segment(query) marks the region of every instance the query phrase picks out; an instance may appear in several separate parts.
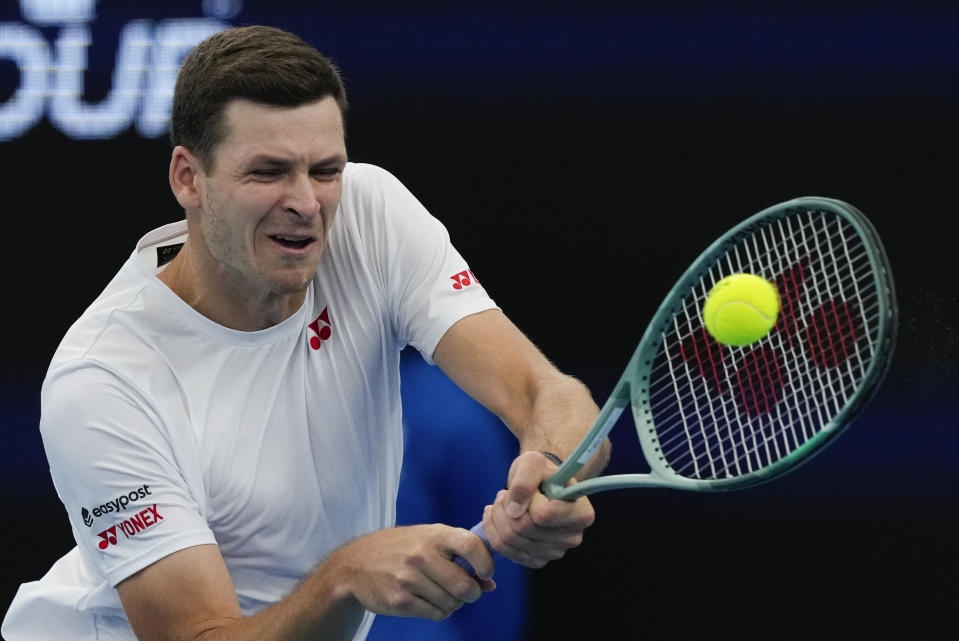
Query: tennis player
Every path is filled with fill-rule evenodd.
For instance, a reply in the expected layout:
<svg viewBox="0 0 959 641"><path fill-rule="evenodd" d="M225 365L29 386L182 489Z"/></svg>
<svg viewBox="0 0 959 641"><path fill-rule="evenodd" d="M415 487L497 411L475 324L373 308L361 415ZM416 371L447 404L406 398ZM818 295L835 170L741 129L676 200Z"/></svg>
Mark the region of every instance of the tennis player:
<svg viewBox="0 0 959 641"><path fill-rule="evenodd" d="M578 544L595 515L589 501L549 501L536 489L556 468L553 457L568 455L599 412L585 386L556 370L498 308L450 242L446 230L393 175L378 167L348 162L344 136L345 91L337 70L316 49L284 30L254 26L228 29L209 38L186 56L175 88L169 183L186 219L146 233L105 290L70 328L52 359L42 390L41 432L54 483L78 543L41 580L22 585L2 625L6 641L82 639L198 640L363 639L376 613L439 620L493 588L494 561L481 540L467 530L439 524L395 527L394 510L403 453L399 370L401 350L408 344L504 421L520 443L504 489L484 511L483 524L492 547L517 563L539 568ZM584 477L598 473L609 456L604 446L585 469ZM476 579L450 559L460 555L476 569Z"/></svg>

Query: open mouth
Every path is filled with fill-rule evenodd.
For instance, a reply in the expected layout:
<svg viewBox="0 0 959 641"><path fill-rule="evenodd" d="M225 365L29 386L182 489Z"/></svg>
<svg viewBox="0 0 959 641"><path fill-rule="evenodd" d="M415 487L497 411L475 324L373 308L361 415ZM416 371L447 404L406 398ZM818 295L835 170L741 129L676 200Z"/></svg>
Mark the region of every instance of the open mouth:
<svg viewBox="0 0 959 641"><path fill-rule="evenodd" d="M271 235L270 238L282 246L291 249L302 249L314 242L314 239L310 237L303 237L287 235Z"/></svg>

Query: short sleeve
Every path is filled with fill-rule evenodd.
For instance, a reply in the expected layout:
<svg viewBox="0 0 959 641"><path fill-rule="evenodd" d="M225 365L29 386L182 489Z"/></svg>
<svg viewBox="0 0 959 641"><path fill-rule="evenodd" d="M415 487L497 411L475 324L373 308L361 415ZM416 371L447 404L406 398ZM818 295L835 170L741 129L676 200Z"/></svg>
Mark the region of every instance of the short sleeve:
<svg viewBox="0 0 959 641"><path fill-rule="evenodd" d="M86 364L65 367L48 375L41 394L41 433L55 488L68 514L76 542L83 553L113 586L132 574L177 550L216 541L202 514L197 494L203 490L188 483L183 468L183 461L162 421L134 386L100 366Z"/></svg>
<svg viewBox="0 0 959 641"><path fill-rule="evenodd" d="M398 179L385 170L369 165L359 165L354 168L361 176L360 182L366 192L359 199L362 205L377 212L382 230L371 230L371 236L377 239L373 250L380 267L393 324L400 338L417 349L428 363L434 364L432 357L436 345L451 326L466 316L497 307L467 262L453 245L446 227L430 213Z"/></svg>

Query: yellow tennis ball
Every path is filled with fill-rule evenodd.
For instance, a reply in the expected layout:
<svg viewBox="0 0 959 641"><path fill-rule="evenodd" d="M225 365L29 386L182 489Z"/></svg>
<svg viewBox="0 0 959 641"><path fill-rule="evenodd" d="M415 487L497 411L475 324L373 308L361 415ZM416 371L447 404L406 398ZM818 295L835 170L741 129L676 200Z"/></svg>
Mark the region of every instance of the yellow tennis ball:
<svg viewBox="0 0 959 641"><path fill-rule="evenodd" d="M719 342L727 345L744 346L759 340L767 334L775 324L779 310L779 298L776 286L755 274L741 273L728 276L718 281L707 296L702 312L704 325L712 336Z"/></svg>

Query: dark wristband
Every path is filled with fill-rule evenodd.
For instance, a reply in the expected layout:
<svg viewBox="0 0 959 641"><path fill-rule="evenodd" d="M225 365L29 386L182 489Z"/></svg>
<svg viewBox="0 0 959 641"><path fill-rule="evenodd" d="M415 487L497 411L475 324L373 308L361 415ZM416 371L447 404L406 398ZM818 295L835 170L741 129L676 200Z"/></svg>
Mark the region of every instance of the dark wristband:
<svg viewBox="0 0 959 641"><path fill-rule="evenodd" d="M555 454L551 452L543 451L542 453L545 457L558 466L560 466L563 464L563 460Z"/></svg>

